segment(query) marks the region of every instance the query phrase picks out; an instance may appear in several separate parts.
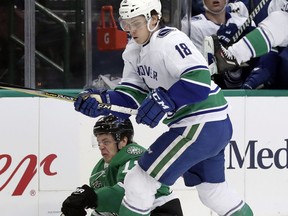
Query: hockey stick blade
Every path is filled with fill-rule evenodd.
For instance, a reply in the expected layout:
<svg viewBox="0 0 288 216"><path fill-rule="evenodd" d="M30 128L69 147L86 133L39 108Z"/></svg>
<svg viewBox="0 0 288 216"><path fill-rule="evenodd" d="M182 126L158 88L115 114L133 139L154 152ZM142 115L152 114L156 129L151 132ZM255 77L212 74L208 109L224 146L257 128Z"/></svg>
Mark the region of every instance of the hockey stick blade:
<svg viewBox="0 0 288 216"><path fill-rule="evenodd" d="M42 90L29 88L15 85L4 83L0 82L0 88L24 93L34 95L50 98L59 99L57 100L62 100L70 102L75 102L76 100L76 98L71 96L60 94L44 91ZM138 109L133 109L116 105L109 104L103 103L99 103L98 107L101 108L107 109L113 111L123 113L125 114L136 115L138 111L136 110ZM92 95L91 95L92 97L94 96ZM96 99L96 94L95 97Z"/></svg>

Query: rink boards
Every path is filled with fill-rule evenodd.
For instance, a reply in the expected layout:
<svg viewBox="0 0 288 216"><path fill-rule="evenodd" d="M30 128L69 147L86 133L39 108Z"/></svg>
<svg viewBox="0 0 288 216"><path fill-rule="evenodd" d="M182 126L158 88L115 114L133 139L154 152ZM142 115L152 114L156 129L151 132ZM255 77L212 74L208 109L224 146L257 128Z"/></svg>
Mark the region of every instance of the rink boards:
<svg viewBox="0 0 288 216"><path fill-rule="evenodd" d="M62 202L76 187L88 182L89 176L95 162L101 157L97 148L92 148L96 143L92 134L92 129L96 119L89 118L74 111L73 103L52 99L33 97L1 97L0 102L0 190L0 216L20 215L39 216L59 216ZM256 216L281 216L288 215L287 199L288 185L288 117L287 113L288 99L285 95L277 96L239 96L227 95L230 106L230 116L233 122L234 134L232 139L226 149L226 156L227 180L230 186L235 188L251 206ZM203 206L199 200L195 188L186 188L180 178L173 187L181 199L185 216L195 215L200 216L211 216L210 210ZM134 118L130 117L135 126L135 141L147 148L162 131L168 129L162 124L152 130L145 126L136 124Z"/></svg>

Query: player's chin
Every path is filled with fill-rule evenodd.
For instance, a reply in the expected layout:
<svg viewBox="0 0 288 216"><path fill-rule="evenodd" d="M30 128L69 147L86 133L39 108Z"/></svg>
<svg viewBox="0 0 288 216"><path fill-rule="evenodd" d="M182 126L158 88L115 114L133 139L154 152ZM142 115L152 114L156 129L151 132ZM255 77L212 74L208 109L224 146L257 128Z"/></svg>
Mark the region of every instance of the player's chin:
<svg viewBox="0 0 288 216"><path fill-rule="evenodd" d="M103 158L106 163L109 163L111 161L111 157L110 157L107 155L104 156L102 155Z"/></svg>
<svg viewBox="0 0 288 216"><path fill-rule="evenodd" d="M136 43L140 43L140 39L137 37L133 37L133 39L134 39Z"/></svg>
<svg viewBox="0 0 288 216"><path fill-rule="evenodd" d="M212 11L216 13L220 13L223 9L223 7L219 5L219 6L214 7Z"/></svg>

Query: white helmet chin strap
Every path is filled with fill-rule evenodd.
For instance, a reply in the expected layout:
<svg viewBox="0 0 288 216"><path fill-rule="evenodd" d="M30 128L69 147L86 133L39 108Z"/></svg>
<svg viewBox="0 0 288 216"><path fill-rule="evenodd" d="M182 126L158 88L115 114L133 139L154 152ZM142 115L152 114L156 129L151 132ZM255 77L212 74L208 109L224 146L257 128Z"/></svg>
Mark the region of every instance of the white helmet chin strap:
<svg viewBox="0 0 288 216"><path fill-rule="evenodd" d="M156 24L154 28L152 29L150 29L150 24L152 19L150 18L147 22L147 27L150 33L151 33L157 29L159 25L160 21L159 19L158 19Z"/></svg>
<svg viewBox="0 0 288 216"><path fill-rule="evenodd" d="M205 3L204 0L203 1L203 6L205 10L211 13L216 15L221 14L225 9L226 11L226 7L228 3L228 0L226 0L226 3L222 10L218 12L213 11L208 8Z"/></svg>

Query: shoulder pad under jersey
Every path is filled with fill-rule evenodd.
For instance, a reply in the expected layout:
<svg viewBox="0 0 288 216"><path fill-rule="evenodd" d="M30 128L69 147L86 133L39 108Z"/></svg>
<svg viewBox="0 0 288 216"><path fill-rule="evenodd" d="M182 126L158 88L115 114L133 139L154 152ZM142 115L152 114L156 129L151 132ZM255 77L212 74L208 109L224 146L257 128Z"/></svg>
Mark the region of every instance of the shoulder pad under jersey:
<svg viewBox="0 0 288 216"><path fill-rule="evenodd" d="M159 33L158 33L157 37L161 38L166 36L173 31L177 30L174 28L163 28L165 29L160 29Z"/></svg>

